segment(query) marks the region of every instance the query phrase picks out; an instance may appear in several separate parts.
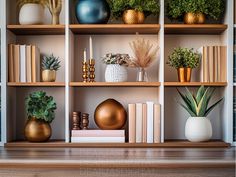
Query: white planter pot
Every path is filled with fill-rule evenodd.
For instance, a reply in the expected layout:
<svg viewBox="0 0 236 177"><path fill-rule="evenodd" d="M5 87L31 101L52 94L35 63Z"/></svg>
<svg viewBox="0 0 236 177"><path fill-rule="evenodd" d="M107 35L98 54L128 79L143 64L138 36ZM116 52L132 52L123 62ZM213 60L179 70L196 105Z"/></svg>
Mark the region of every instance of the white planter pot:
<svg viewBox="0 0 236 177"><path fill-rule="evenodd" d="M209 119L205 117L189 117L187 121L185 127L185 136L189 141L194 142L201 142L210 140L212 136L212 127L211 123Z"/></svg>
<svg viewBox="0 0 236 177"><path fill-rule="evenodd" d="M121 66L118 64L111 64L107 65L105 73L105 81L108 82L123 82L127 81L127 71L126 67L122 66Z"/></svg>
<svg viewBox="0 0 236 177"><path fill-rule="evenodd" d="M19 23L22 25L30 25L39 24L43 24L44 18L44 9L42 5L34 3L27 3L22 6L19 13Z"/></svg>

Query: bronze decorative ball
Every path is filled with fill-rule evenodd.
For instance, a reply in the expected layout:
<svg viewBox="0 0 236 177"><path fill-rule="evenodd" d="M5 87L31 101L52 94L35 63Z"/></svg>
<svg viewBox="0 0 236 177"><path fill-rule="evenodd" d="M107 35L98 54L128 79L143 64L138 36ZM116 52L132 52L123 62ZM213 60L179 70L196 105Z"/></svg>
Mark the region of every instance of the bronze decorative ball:
<svg viewBox="0 0 236 177"><path fill-rule="evenodd" d="M113 99L107 99L98 105L95 111L94 116L95 122L100 129L107 130L114 130L121 129L125 124L127 119L127 115L126 111L122 105L122 104L117 101Z"/></svg>

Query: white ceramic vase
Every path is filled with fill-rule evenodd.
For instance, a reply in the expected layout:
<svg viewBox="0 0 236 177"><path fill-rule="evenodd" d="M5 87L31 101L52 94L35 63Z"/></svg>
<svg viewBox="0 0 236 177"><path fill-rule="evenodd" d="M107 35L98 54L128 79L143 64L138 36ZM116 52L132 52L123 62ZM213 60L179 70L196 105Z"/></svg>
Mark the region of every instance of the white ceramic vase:
<svg viewBox="0 0 236 177"><path fill-rule="evenodd" d="M41 4L31 3L27 3L22 6L19 13L19 23L22 25L28 25L43 24L44 18L44 9L42 5Z"/></svg>
<svg viewBox="0 0 236 177"><path fill-rule="evenodd" d="M189 117L187 121L185 127L185 136L189 141L194 142L201 142L210 140L212 136L212 127L211 123L209 119L205 117Z"/></svg>
<svg viewBox="0 0 236 177"><path fill-rule="evenodd" d="M127 81L127 71L126 67L122 66L118 64L110 64L108 65L107 65L105 73L105 81L108 82L123 82Z"/></svg>

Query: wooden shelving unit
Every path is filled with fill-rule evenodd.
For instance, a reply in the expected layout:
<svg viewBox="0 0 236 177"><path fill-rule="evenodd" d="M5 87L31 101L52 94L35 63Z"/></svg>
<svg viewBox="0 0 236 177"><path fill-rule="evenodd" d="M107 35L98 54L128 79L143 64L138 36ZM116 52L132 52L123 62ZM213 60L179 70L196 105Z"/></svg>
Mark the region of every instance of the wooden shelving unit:
<svg viewBox="0 0 236 177"><path fill-rule="evenodd" d="M201 25L195 24L190 25L182 24L164 24L165 34L198 34L215 35L223 33L228 27L228 25L224 24L199 24Z"/></svg>
<svg viewBox="0 0 236 177"><path fill-rule="evenodd" d="M135 33L144 34L158 34L158 33L160 29L160 25L158 24L137 24L133 25L123 24L114 24L96 25L85 25L75 24L71 24L69 27L71 31L75 34L137 34Z"/></svg>
<svg viewBox="0 0 236 177"><path fill-rule="evenodd" d="M120 82L116 83L102 82L87 83L81 82L71 82L70 85L72 87L158 87L162 84L159 82Z"/></svg>
<svg viewBox="0 0 236 177"><path fill-rule="evenodd" d="M192 86L203 86L201 85L207 86L222 87L223 87L227 86L227 82L186 82L182 83L178 82L166 82L165 81L164 86L169 87L182 87L189 86L187 87Z"/></svg>
<svg viewBox="0 0 236 177"><path fill-rule="evenodd" d="M64 35L65 33L65 25L7 25L7 29L12 32L16 35Z"/></svg>
<svg viewBox="0 0 236 177"><path fill-rule="evenodd" d="M20 83L12 82L8 82L7 86L8 85L10 87L64 87L65 85L65 83L61 82L44 82L28 83Z"/></svg>

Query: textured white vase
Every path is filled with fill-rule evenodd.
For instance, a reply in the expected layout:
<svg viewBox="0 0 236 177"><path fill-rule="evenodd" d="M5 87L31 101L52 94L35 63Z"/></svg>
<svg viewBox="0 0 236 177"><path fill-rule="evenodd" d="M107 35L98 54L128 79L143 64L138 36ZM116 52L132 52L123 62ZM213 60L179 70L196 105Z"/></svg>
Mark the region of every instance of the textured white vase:
<svg viewBox="0 0 236 177"><path fill-rule="evenodd" d="M110 64L108 65L107 65L105 73L105 81L108 82L123 82L127 81L127 71L126 67L122 66L118 64Z"/></svg>
<svg viewBox="0 0 236 177"><path fill-rule="evenodd" d="M19 13L19 23L22 25L30 25L39 24L43 24L44 18L44 9L42 5L34 3L27 3L22 6Z"/></svg>
<svg viewBox="0 0 236 177"><path fill-rule="evenodd" d="M188 117L185 127L185 136L189 141L194 142L201 142L210 140L212 136L212 127L211 123L209 119L205 117L190 117L189 119Z"/></svg>

